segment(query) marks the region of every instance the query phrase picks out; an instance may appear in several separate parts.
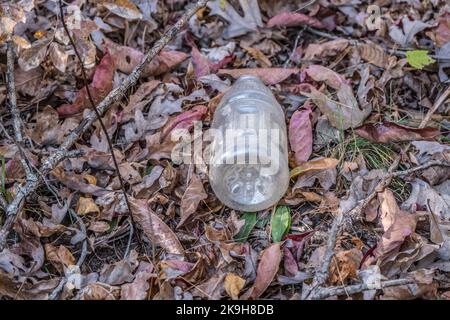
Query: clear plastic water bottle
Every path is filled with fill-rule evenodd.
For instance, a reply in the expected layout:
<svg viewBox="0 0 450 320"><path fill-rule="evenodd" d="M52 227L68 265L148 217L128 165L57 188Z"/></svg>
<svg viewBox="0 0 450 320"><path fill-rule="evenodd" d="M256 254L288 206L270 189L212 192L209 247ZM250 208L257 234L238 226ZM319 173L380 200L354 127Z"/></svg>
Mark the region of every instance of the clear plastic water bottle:
<svg viewBox="0 0 450 320"><path fill-rule="evenodd" d="M289 181L287 138L284 112L272 93L257 76L241 76L226 93L216 109L211 126L212 138L209 166L209 177L212 188L218 198L226 205L236 210L253 212L265 209L277 203L286 191Z"/></svg>

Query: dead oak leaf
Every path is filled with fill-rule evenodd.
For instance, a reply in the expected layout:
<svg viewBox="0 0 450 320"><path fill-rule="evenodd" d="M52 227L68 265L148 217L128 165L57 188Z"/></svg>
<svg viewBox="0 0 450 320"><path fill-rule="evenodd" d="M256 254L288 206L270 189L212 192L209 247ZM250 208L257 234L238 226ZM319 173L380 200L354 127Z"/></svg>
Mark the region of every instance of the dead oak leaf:
<svg viewBox="0 0 450 320"><path fill-rule="evenodd" d="M246 281L244 279L233 273L228 273L225 278L224 283L224 288L228 295L234 300L238 300L239 298L239 294L242 289L244 286Z"/></svg>

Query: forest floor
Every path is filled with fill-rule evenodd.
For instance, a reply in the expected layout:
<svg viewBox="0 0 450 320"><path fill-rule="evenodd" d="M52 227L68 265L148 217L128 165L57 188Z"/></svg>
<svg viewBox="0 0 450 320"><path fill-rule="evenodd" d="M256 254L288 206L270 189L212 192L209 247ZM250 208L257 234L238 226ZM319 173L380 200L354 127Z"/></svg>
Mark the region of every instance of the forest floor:
<svg viewBox="0 0 450 320"><path fill-rule="evenodd" d="M284 299L450 299L450 79L450 7L445 0L334 0L288 1L250 0L228 1L141 0L63 1L20 0L0 3L0 153L1 157L0 224L0 299ZM221 98L239 76L249 74L258 76L272 91L284 110L289 146L290 185L277 205L259 212L239 212L223 205L212 190L205 165L173 162L172 153L178 142L170 138L175 129L193 130L198 122L204 132L208 129Z"/></svg>

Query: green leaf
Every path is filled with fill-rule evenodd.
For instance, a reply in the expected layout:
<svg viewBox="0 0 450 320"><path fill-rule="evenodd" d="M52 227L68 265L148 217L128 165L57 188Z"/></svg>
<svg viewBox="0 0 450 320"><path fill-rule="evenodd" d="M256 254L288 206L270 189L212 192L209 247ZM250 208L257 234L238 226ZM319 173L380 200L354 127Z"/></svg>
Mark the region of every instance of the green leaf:
<svg viewBox="0 0 450 320"><path fill-rule="evenodd" d="M272 217L271 224L271 233L273 242L278 242L282 240L285 235L289 230L291 225L291 216L289 207L285 206L280 206L276 208L275 212Z"/></svg>
<svg viewBox="0 0 450 320"><path fill-rule="evenodd" d="M245 220L245 223L241 228L238 233L238 234L235 235L234 240L238 242L245 242L253 229L257 221L257 217L256 212L250 212L248 213L244 213L242 217L243 220Z"/></svg>
<svg viewBox="0 0 450 320"><path fill-rule="evenodd" d="M412 51L407 51L406 54L407 62L413 67L417 69L423 69L423 67L435 62L435 60L428 56L428 51L426 50L414 50Z"/></svg>

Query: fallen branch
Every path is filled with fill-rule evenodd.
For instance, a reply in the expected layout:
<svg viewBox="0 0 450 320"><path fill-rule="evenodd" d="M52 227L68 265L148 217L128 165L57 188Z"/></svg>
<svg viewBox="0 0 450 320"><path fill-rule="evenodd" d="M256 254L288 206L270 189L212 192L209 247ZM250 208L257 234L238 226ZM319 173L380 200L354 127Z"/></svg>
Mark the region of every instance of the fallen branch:
<svg viewBox="0 0 450 320"><path fill-rule="evenodd" d="M145 66L165 47L186 24L193 15L201 8L205 6L208 0L200 0L185 12L181 18L162 36L146 54L142 60L122 83L120 86L112 90L96 107L99 114L102 115L115 102L122 98L131 86L133 86L139 79ZM87 115L75 129L69 133L65 140L58 149L53 152L43 163L40 169L41 174L45 176L51 172L66 156L72 146L79 138L96 120L96 113L91 110ZM6 219L5 223L0 230L0 253L6 245L6 239L19 211L20 206L22 202L28 194L36 189L39 184L39 179L33 180L27 179L25 185L19 189L14 199L8 206L6 210Z"/></svg>
<svg viewBox="0 0 450 320"><path fill-rule="evenodd" d="M368 290L373 290L377 289L377 290L389 287L396 286L412 284L415 282L411 279L396 279L392 280L382 281L379 286L370 286L366 284L362 284L347 286L342 286L325 288L321 288L315 296L314 299L325 299L329 297L343 295L347 294L349 295L362 292Z"/></svg>

